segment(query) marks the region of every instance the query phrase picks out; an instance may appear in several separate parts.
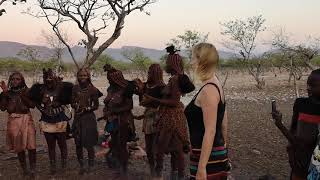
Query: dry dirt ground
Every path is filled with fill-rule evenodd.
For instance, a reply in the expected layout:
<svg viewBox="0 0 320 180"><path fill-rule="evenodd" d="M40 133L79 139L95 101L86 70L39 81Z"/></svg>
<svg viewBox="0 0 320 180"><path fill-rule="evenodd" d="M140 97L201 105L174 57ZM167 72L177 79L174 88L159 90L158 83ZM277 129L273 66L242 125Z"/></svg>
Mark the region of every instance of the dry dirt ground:
<svg viewBox="0 0 320 180"><path fill-rule="evenodd" d="M279 108L284 113L284 121L286 125L290 125L290 118L292 111L292 105L295 99L293 88L287 85L287 75L285 74L275 77L269 72L265 77L267 86L264 90L259 90L255 88L251 77L245 74L233 73L229 76L225 90L229 121L229 155L233 165L232 176L234 179L245 180L258 179L258 177L268 174L273 176L277 179L282 180L288 179L290 169L287 161L286 146L287 142L272 122L270 114L271 106L271 99L277 99ZM47 153L38 152L37 179L118 179L118 172L110 169L105 165L103 156L97 157L96 169L93 173L80 176L78 174L78 168L73 141L68 141L69 154L68 169L66 173L53 176L49 176L49 165ZM5 150L6 120L6 113L0 113L0 179L24 179L20 174L19 166L16 157ZM147 165L144 159L132 159L131 157L129 167L129 180L145 180L149 178ZM94 81L94 84L105 93L106 77L101 77ZM43 136L37 130L37 138L39 149L46 151L46 145ZM142 121L135 121L140 139L139 144L144 148L144 139L141 130ZM300 91L305 96L305 77L298 82ZM137 101L135 101L134 113L139 114L143 112L143 109L137 105ZM166 180L170 171L170 165L167 158L165 168ZM183 98L183 102L187 103L190 101L192 94ZM39 116L36 110L33 113L36 124ZM99 130L102 131L105 123L99 122ZM99 117L101 112L97 112ZM97 152L101 149L97 147ZM30 85L30 78L28 81Z"/></svg>

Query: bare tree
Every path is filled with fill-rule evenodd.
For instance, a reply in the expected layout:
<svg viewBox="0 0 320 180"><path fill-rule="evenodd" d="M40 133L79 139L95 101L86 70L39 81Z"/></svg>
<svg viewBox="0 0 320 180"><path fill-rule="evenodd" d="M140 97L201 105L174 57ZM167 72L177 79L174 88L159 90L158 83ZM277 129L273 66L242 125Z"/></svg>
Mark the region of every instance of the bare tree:
<svg viewBox="0 0 320 180"><path fill-rule="evenodd" d="M239 52L240 57L239 59L246 67L250 75L254 77L255 81L257 82L256 86L260 89L265 86L265 81L262 76L262 72L263 68L262 66L262 62L259 58L254 60L252 57L257 44L256 43L257 36L262 32L266 30L266 27L264 26L265 20L261 14L257 16L250 17L245 20L238 19L220 23L223 29L221 34L228 37L232 41L227 43L227 48Z"/></svg>
<svg viewBox="0 0 320 180"><path fill-rule="evenodd" d="M6 10L5 9L1 9L1 5L2 5L6 2L11 2L14 6L15 4L16 6L17 2L22 2L20 3L25 2L27 1L25 0L0 0L0 16L2 16L5 12L6 14Z"/></svg>
<svg viewBox="0 0 320 180"><path fill-rule="evenodd" d="M70 0L37 0L41 10L39 13L28 13L40 17L46 18L57 36L66 46L74 62L78 68L80 67L73 54L70 45L66 42L61 33L61 25L67 22L72 22L76 24L78 28L86 38L79 41L86 49L86 55L83 67L90 67L104 51L107 48L120 36L125 22L125 18L132 12L138 10L149 15L150 13L144 10L145 6L146 6L157 1L155 0ZM111 22L115 22L112 35L107 38L102 33L108 28ZM101 45L96 48L99 38L104 38Z"/></svg>
<svg viewBox="0 0 320 180"><path fill-rule="evenodd" d="M63 62L62 64L62 57L66 46L65 45L55 34L42 31L42 34L41 34L45 41L49 46L52 50L53 52L51 55L51 59L57 64L56 69L56 73L60 74ZM69 42L67 33L63 33L62 36L65 40L67 42Z"/></svg>
<svg viewBox="0 0 320 180"><path fill-rule="evenodd" d="M286 69L289 73L288 83L291 84L291 80L293 80L293 85L295 92L296 97L300 97L299 90L297 83L297 80L300 80L303 74L303 68L306 67L310 70L313 70L315 67L311 64L311 60L315 57L319 55L320 51L320 43L319 39L308 37L307 44L300 43L295 45L290 42L290 38L288 34L282 29L278 30L280 31L274 33L274 36L272 41L272 45L278 52L282 54L282 67Z"/></svg>
<svg viewBox="0 0 320 180"><path fill-rule="evenodd" d="M290 41L289 35L282 29L278 30L280 31L274 33L274 35L272 43L273 47L274 47L283 52L294 55L296 58L302 60L304 65L310 69L310 70L314 70L316 68L312 65L311 61L314 57L318 56L320 52L320 38L313 38L310 36L304 41L309 43L304 43L292 44Z"/></svg>

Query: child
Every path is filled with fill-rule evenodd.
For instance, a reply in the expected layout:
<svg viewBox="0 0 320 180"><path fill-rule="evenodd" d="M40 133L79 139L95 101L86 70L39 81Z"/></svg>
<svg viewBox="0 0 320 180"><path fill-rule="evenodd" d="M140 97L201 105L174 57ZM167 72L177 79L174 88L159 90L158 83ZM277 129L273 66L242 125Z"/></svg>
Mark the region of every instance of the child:
<svg viewBox="0 0 320 180"><path fill-rule="evenodd" d="M298 179L306 179L308 174L308 169L310 164L312 153L315 148L318 134L318 124L320 124L320 69L312 71L307 81L308 91L308 97L304 98L299 98L294 102L292 121L290 130L288 131L284 128L282 122L281 124L282 117L280 112L274 112L273 117L275 120L277 125L288 138L290 141L288 148L289 162L292 170L291 175L291 180ZM313 165L310 170L313 171Z"/></svg>

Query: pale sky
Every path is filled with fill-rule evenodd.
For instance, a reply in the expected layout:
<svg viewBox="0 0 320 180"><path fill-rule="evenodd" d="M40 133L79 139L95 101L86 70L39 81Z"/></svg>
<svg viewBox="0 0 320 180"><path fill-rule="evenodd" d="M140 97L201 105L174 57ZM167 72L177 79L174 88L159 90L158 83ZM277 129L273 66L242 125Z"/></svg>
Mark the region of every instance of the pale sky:
<svg viewBox="0 0 320 180"><path fill-rule="evenodd" d="M210 33L209 37L209 41L219 47L221 41L221 37L220 33L221 29L219 22L261 14L266 18L266 25L269 31L260 36L260 41L270 40L271 36L271 31L283 27L294 36L296 40L301 40L308 35L320 37L320 1L318 0L158 0L158 2L145 8L152 13L150 17L138 11L129 15L126 20L125 27L121 36L111 47L121 47L125 45L137 46L149 48L162 49L169 40L179 34L181 34L187 29L194 30L205 33ZM0 41L13 41L28 44L38 44L42 45L45 43L41 39L41 30L49 31L50 27L46 21L34 18L28 15L21 14L20 11L31 5L36 0L28 0L28 4L16 6L8 5L4 5L8 13L0 17ZM68 27L66 30L73 41L77 41L81 37L79 32L74 27Z"/></svg>

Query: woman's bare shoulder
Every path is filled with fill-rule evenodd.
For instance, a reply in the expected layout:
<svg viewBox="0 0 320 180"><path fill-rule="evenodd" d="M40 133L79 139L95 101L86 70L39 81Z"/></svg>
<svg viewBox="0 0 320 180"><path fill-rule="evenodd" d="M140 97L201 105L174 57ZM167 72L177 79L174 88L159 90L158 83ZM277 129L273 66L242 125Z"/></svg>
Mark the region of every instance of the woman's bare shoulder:
<svg viewBox="0 0 320 180"><path fill-rule="evenodd" d="M209 84L204 87L203 88L199 94L199 104L218 104L220 100L220 95L219 91L221 90L217 89L220 87L217 87L211 84Z"/></svg>

